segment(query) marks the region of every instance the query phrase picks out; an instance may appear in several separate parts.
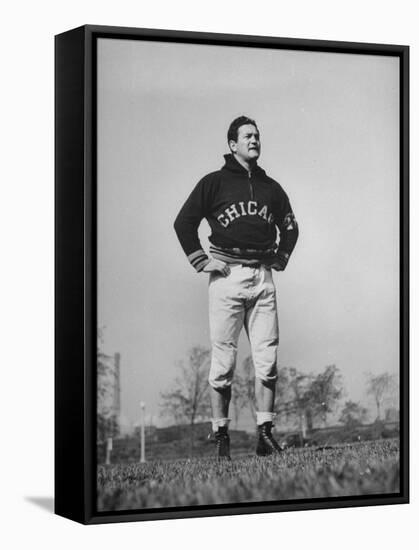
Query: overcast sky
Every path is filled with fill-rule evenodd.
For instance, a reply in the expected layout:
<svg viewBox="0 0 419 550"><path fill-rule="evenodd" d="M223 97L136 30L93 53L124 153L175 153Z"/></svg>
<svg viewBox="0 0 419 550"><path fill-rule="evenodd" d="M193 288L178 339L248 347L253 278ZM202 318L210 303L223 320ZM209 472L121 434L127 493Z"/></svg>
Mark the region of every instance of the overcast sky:
<svg viewBox="0 0 419 550"><path fill-rule="evenodd" d="M223 166L223 154L228 152L226 133L230 121L243 113L257 120L263 149L258 163L285 188L300 226L300 237L285 273L275 273L280 326L280 364L315 373L334 362L342 371L349 398L364 399L365 372L398 371L399 340L398 213L399 206L398 59L390 57L293 51L100 39L98 50L98 323L104 330L104 352L121 352L122 414L130 421L138 420L140 400L146 401L148 413L157 421L161 391L168 389L176 374L176 361L183 358L192 345L209 346L207 291L208 274L196 274L183 253L173 229L173 221L192 188L202 176ZM250 352L244 334L240 339L239 362ZM207 248L208 224L204 220L200 230L202 245Z"/></svg>

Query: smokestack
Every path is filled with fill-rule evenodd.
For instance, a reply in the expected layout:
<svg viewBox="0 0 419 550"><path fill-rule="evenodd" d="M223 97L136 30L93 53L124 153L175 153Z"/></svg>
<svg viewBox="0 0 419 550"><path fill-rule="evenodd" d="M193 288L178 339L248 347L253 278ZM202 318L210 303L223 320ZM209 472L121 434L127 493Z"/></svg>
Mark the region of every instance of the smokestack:
<svg viewBox="0 0 419 550"><path fill-rule="evenodd" d="M120 424L121 410L121 399L120 376L120 353L114 353L114 366L115 364L114 373L115 378L114 381L113 408L113 412L115 416L116 420L116 435L120 435L121 428Z"/></svg>

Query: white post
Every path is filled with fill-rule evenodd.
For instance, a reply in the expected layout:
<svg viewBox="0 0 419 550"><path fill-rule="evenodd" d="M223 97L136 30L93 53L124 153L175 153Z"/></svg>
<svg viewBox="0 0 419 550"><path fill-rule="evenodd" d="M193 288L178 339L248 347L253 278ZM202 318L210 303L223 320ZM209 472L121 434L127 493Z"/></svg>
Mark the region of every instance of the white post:
<svg viewBox="0 0 419 550"><path fill-rule="evenodd" d="M143 463L146 461L145 458L145 403L141 401L140 405L141 409L141 455L140 462Z"/></svg>
<svg viewBox="0 0 419 550"><path fill-rule="evenodd" d="M108 437L107 439L106 452L106 464L109 465L111 464L111 454L113 446L113 442L112 437Z"/></svg>

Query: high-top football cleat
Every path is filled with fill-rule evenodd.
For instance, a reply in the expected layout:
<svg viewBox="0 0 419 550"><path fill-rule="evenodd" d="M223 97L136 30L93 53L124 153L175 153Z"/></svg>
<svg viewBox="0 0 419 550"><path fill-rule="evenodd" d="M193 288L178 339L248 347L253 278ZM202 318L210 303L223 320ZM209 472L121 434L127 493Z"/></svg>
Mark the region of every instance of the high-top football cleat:
<svg viewBox="0 0 419 550"><path fill-rule="evenodd" d="M258 430L258 439L256 451L256 456L266 456L274 454L279 454L283 451L280 446L273 437L271 432L272 430L272 424L271 420L257 426Z"/></svg>
<svg viewBox="0 0 419 550"><path fill-rule="evenodd" d="M217 452L217 458L231 460L230 453L230 437L228 433L228 429L227 426L220 426L214 435L216 444Z"/></svg>

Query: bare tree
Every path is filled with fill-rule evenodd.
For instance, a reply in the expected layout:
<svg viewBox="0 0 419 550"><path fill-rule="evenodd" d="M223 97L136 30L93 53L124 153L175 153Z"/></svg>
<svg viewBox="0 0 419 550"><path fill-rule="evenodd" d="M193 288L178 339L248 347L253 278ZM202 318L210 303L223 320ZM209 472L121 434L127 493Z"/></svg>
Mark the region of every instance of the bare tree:
<svg viewBox="0 0 419 550"><path fill-rule="evenodd" d="M102 351L103 341L103 329L98 329L97 340L97 359L96 363L97 397L97 432L96 436L98 442L103 442L108 437L114 437L118 431L118 420L115 415L112 405L112 400L114 388L113 384L114 378L114 367L113 358Z"/></svg>
<svg viewBox="0 0 419 550"><path fill-rule="evenodd" d="M235 424L237 427L238 419L243 408L248 407L255 422L256 418L255 393L255 379L253 363L251 356L247 356L243 361L240 369L237 370L234 376L234 382L232 386L231 403L233 408Z"/></svg>
<svg viewBox="0 0 419 550"><path fill-rule="evenodd" d="M310 427L312 415L311 410L311 402L310 385L312 381L312 376L299 371L295 368L282 367L278 373L277 389L275 403L275 407L279 414L286 420L293 419L297 421L301 439L304 441L307 435L307 429Z"/></svg>
<svg viewBox="0 0 419 550"><path fill-rule="evenodd" d="M316 418L320 418L324 426L328 414L333 411L336 403L342 394L342 379L338 368L334 365L329 365L319 375L307 374L295 368L279 368L275 404L275 408L284 420L292 420L297 422L302 442L307 438L307 433L313 429L313 423Z"/></svg>
<svg viewBox="0 0 419 550"><path fill-rule="evenodd" d="M377 420L381 420L381 408L383 403L386 398L391 398L396 391L397 387L397 379L395 375L385 372L378 375L374 375L370 373L368 375L366 392L373 397L377 411Z"/></svg>
<svg viewBox="0 0 419 550"><path fill-rule="evenodd" d="M334 365L330 365L325 367L324 371L315 376L310 385L309 391L310 395L311 411L314 419L319 418L321 421L324 428L327 421L327 415L334 411L335 406L338 400L341 398L343 390L342 381L342 377L338 368Z"/></svg>
<svg viewBox="0 0 419 550"><path fill-rule="evenodd" d="M172 389L166 392L161 393L162 405L164 413L175 419L176 423L186 422L192 426L200 419L204 419L208 417L210 412L210 406L208 392L208 375L210 352L208 349L198 346L191 348L188 355L187 362L181 361L178 364L179 375L175 380Z"/></svg>
<svg viewBox="0 0 419 550"><path fill-rule="evenodd" d="M368 412L366 408L360 405L361 404L350 400L346 401L340 415L339 422L343 423L346 427L351 428L363 424L366 420Z"/></svg>

